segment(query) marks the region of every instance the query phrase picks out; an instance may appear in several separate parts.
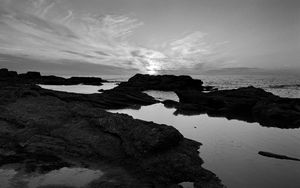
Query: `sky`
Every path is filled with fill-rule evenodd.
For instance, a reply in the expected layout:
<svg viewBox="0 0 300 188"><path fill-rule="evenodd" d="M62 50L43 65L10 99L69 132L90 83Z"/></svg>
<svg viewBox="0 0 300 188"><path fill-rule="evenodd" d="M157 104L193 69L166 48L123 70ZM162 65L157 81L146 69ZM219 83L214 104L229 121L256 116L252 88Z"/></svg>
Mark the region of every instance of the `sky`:
<svg viewBox="0 0 300 188"><path fill-rule="evenodd" d="M52 65L56 67L62 66L80 70L83 66L92 67L91 71L95 72L95 68L112 67L117 69L132 70L138 72L154 74L167 70L185 73L190 71L194 73L206 70L236 67L243 67L273 69L300 69L300 0L294 0L140 0L0 0L0 65L8 62L12 57L25 67L30 62L35 62L39 70L48 69Z"/></svg>

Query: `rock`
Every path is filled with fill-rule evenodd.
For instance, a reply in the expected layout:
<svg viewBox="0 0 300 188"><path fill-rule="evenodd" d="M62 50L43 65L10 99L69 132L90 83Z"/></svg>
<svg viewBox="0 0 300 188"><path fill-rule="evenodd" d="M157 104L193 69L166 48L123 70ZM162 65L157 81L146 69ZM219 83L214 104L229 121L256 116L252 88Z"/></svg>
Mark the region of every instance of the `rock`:
<svg viewBox="0 0 300 188"><path fill-rule="evenodd" d="M140 74L136 74L136 75L132 77L126 82L120 83L120 85L114 89L126 89L142 91L151 90L170 91L183 90L187 90L192 89L202 91L203 89L203 83L201 80L193 79L189 76L185 76L163 75L152 75Z"/></svg>
<svg viewBox="0 0 300 188"><path fill-rule="evenodd" d="M76 85L80 84L89 85L93 85L98 86L103 85L102 83L107 81L100 78L94 77L77 77L65 78L54 76L42 76L40 80L36 80L37 84L54 85Z"/></svg>
<svg viewBox="0 0 300 188"><path fill-rule="evenodd" d="M13 71L8 71L8 69L2 68L4 69L0 69L0 80L2 79L6 80L10 78L12 79L17 77L18 76L17 72Z"/></svg>
<svg viewBox="0 0 300 188"><path fill-rule="evenodd" d="M179 102L172 100L166 100L162 101L162 102L166 108L176 108L179 104Z"/></svg>
<svg viewBox="0 0 300 188"><path fill-rule="evenodd" d="M108 90L103 92L100 96L103 98L101 102L105 102L105 108L108 109L118 109L126 107L134 108L134 109L138 108L142 105L151 105L159 102L152 97L144 93L138 91L132 90L117 90L111 89L113 90Z"/></svg>
<svg viewBox="0 0 300 188"><path fill-rule="evenodd" d="M100 125L104 131L113 134L117 134L121 138L126 150L127 154L134 155L145 155L151 153L162 151L173 146L177 146L180 141L182 141L183 137L177 130L170 126L164 125L160 125L154 124L150 122L141 121L141 120L132 121L133 119L130 116L117 114L111 116L99 119ZM132 146L136 149L132 152ZM129 121L133 123L124 123Z"/></svg>
<svg viewBox="0 0 300 188"><path fill-rule="evenodd" d="M274 127L285 128L299 128L300 126L300 112L296 109L294 107L295 104L300 104L300 100L298 99L287 99L279 98L281 99L273 100L268 100L264 101L264 100L257 102L255 106L252 109L252 111L255 121L257 121L261 124L266 126L271 125Z"/></svg>
<svg viewBox="0 0 300 188"><path fill-rule="evenodd" d="M52 85L76 85L79 83L72 83L68 81L68 79L60 77L49 75L51 76L43 76L41 79L33 81L32 82L37 84Z"/></svg>
<svg viewBox="0 0 300 188"><path fill-rule="evenodd" d="M26 73L18 74L17 73L13 71L9 71L6 69L0 69L0 77L6 78L4 79L7 80L7 78L11 78L20 83L40 84L51 85L76 85L80 84L91 85L101 86L103 82L107 82L107 81L97 77L76 77L66 78L50 75L52 76L43 76L38 72L36 72L30 71Z"/></svg>
<svg viewBox="0 0 300 188"><path fill-rule="evenodd" d="M268 152L263 151L259 151L258 154L263 156L272 158L281 159L287 160L300 161L300 159L287 156L283 155L276 154Z"/></svg>
<svg viewBox="0 0 300 188"><path fill-rule="evenodd" d="M97 77L72 77L67 80L71 83L72 83L72 85L80 84L89 85L99 85L104 82L108 82L107 81Z"/></svg>
<svg viewBox="0 0 300 188"><path fill-rule="evenodd" d="M149 104L157 102L151 97L133 90L119 92L115 90L107 91L102 94L94 94L88 95L67 93L43 89L38 86L20 82L0 81L0 164L19 163L24 164L24 171L39 171L44 172L55 169L76 164L88 165L90 163L105 163L123 168L132 177L136 180L134 185L122 185L122 187L140 187L137 185L145 185L145 187L173 187L183 181L199 182L199 186L208 184L222 186L220 180L211 172L202 167L203 162L199 156L200 143L184 138L174 127L134 119L128 115L105 112L106 108ZM111 183L111 187L118 186Z"/></svg>
<svg viewBox="0 0 300 188"><path fill-rule="evenodd" d="M32 79L32 80L36 79L40 79L41 78L41 74L38 72L33 72L31 71L23 74L19 74L19 78L22 79Z"/></svg>
<svg viewBox="0 0 300 188"><path fill-rule="evenodd" d="M258 122L263 126L283 128L300 128L300 112L296 107L300 105L300 99L293 99L283 98L276 96L271 93L267 92L262 89L250 86L242 88L230 90L216 91L205 93L194 90L178 90L176 93L180 100L179 105L176 106L177 110L177 113L187 114L194 113L195 114L206 113L211 116L225 117L229 119L236 119L251 122Z"/></svg>

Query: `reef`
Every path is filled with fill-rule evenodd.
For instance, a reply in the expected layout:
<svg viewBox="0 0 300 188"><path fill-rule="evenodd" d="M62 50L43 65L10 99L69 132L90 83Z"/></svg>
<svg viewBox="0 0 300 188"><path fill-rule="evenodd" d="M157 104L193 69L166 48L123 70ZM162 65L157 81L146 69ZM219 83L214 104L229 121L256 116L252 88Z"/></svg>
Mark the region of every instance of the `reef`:
<svg viewBox="0 0 300 188"><path fill-rule="evenodd" d="M104 109L132 107L137 108L142 105L148 105L158 102L154 98L137 91L130 90L126 92L116 89L97 94L75 94L43 89L35 84L22 81L19 74L18 78L1 77L0 84L0 166L15 163L22 164L22 170L28 172L37 171L42 173L68 166L80 165L88 168L92 164L103 163L121 167L131 178L130 182L118 180L107 182L93 182L92 187L180 187L179 182L194 182L195 187L224 187L215 174L202 167L203 162L199 155L200 143L183 137L181 133L171 126L134 119L129 115L109 113Z"/></svg>

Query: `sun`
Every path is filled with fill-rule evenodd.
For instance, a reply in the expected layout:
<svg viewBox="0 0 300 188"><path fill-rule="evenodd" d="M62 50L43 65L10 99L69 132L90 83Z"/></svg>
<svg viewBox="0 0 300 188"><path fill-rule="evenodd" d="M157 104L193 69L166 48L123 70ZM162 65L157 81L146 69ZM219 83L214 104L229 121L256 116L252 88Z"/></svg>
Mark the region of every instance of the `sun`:
<svg viewBox="0 0 300 188"><path fill-rule="evenodd" d="M151 75L159 74L158 73L158 71L161 70L161 67L159 62L154 59L147 59L147 60L149 64L146 68L146 72Z"/></svg>
<svg viewBox="0 0 300 188"><path fill-rule="evenodd" d="M155 70L148 70L147 73L151 75L156 75L158 72Z"/></svg>

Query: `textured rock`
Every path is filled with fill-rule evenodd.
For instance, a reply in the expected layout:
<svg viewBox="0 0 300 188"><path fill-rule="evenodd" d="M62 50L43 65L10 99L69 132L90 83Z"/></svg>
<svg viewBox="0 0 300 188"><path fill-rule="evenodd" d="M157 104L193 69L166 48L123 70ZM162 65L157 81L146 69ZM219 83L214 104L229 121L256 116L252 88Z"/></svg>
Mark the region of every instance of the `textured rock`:
<svg viewBox="0 0 300 188"><path fill-rule="evenodd" d="M300 161L300 159L287 156L283 155L281 155L273 153L263 151L259 151L258 154L263 156L273 158L287 160Z"/></svg>
<svg viewBox="0 0 300 188"><path fill-rule="evenodd" d="M186 181L197 182L200 186L209 184L215 187L223 187L215 175L201 167L203 162L199 156L198 150L200 143L184 138L176 129L172 127L134 119L127 115L107 113L104 109L112 106L116 107L145 104L145 97L151 102L155 102L151 97L132 91L128 93L113 91L109 91L102 94L87 95L59 92L43 89L38 86L12 82L0 82L0 165L12 163L23 163L25 171L38 171L43 172L77 164L87 165L91 163L107 163L124 168L135 180L133 184L125 184L121 182L102 184L113 187L177 187L178 183ZM101 187L96 181L93 186Z"/></svg>
<svg viewBox="0 0 300 188"><path fill-rule="evenodd" d="M20 74L16 74L18 73L13 71L9 71L6 69L0 69L0 77L4 78L4 80L12 79L18 82L36 84L57 85L75 85L79 84L92 85L102 85L103 82L107 82L107 81L97 77L76 77L66 78L50 75L52 76L43 76L38 72L28 71L30 72Z"/></svg>
<svg viewBox="0 0 300 188"><path fill-rule="evenodd" d="M187 90L189 91L181 90L176 92L181 102L175 107L178 109L178 113L190 113L191 111L195 113L206 113L212 116L217 116L226 117L230 119L237 119L252 122L257 122L264 126L284 128L300 128L300 111L298 108L300 105L300 99L294 99L282 98L274 95L261 89L250 86L243 88L235 89L231 90L215 91L209 93L205 93L193 90Z"/></svg>
<svg viewBox="0 0 300 188"><path fill-rule="evenodd" d="M142 91L149 90L171 91L193 89L202 91L204 89L203 84L204 83L200 80L193 79L189 76L185 76L163 75L150 75L136 74L136 75L132 77L126 82L121 83L116 89L129 89Z"/></svg>

